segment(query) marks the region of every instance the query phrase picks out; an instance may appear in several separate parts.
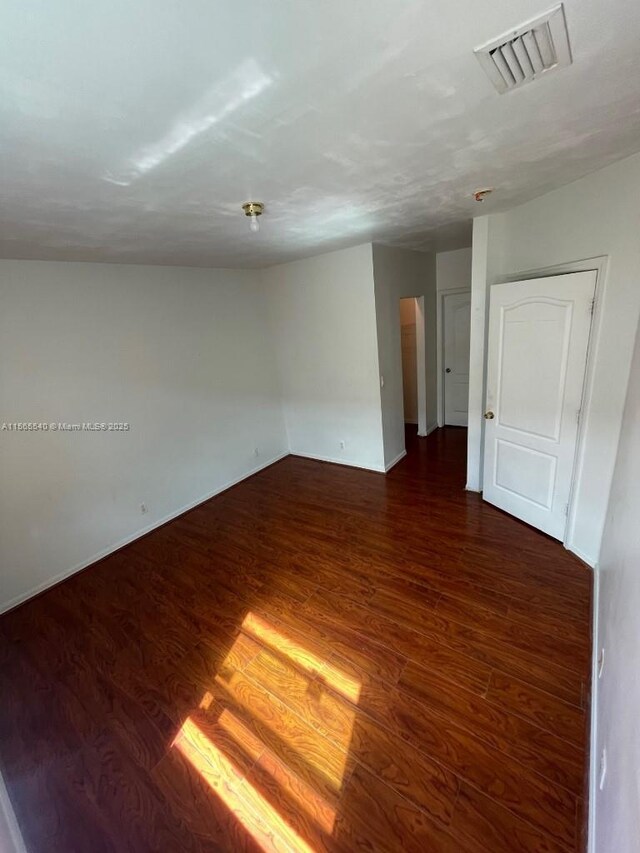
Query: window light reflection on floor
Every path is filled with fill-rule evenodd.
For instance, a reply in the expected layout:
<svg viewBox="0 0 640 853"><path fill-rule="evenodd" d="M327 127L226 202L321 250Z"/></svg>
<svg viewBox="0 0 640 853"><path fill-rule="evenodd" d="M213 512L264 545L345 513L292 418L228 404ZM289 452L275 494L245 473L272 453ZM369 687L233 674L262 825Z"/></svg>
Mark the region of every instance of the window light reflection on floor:
<svg viewBox="0 0 640 853"><path fill-rule="evenodd" d="M295 785L291 785L291 778L294 774L284 764L271 750L266 747L258 760L260 767L276 781L287 785L287 792L289 796L296 800L297 805L301 806L325 832L330 833L334 826L336 814L334 809L327 803L326 799L316 792L313 787L297 776ZM255 736L228 709L224 709L218 719L218 724L235 740L242 746L248 741L255 740Z"/></svg>
<svg viewBox="0 0 640 853"><path fill-rule="evenodd" d="M199 713L213 714L206 734L191 715L186 719L172 744L190 763L263 850L272 853L285 850L294 853L313 853L312 848L292 827L272 803L251 784L234 761L224 752L229 750L229 738L238 745L242 754L249 757L262 774L266 773L296 808L303 809L323 833L330 834L335 824L336 810L323 796L297 774L228 708L216 702L211 692L207 691L200 702ZM322 701L322 684L332 688L331 701L344 703L344 717L348 722L348 731L341 732L340 745L329 744L323 735L305 722L299 721L308 736L303 740L310 754L304 754L300 741L293 734L286 748L295 750L313 773L319 770L333 791L339 791L345 770L355 713L352 703L357 703L360 692L360 681L301 646L261 616L249 612L244 620L240 634L218 671L226 673L231 669L228 663L242 637L250 636L268 651L281 656L309 681L311 702ZM249 713L270 728L270 715L248 706L234 690L234 679L217 675L215 680L232 700L240 704L245 715ZM267 701L271 695L268 684L258 684L257 688ZM282 701L276 698L273 705L276 709ZM216 731L223 741L216 744ZM239 679L247 677L238 672Z"/></svg>
<svg viewBox="0 0 640 853"><path fill-rule="evenodd" d="M358 702L360 691L360 681L334 666L329 662L313 654L284 635L263 618L250 612L244 619L242 629L259 641L286 656L295 664L310 674L321 673L325 681L334 689L354 703Z"/></svg>
<svg viewBox="0 0 640 853"><path fill-rule="evenodd" d="M211 742L191 719L187 718L174 742L177 749L183 754L249 833L266 852L290 850L296 853L313 853L312 849L282 818L275 808L243 778L239 777L232 763L215 744Z"/></svg>

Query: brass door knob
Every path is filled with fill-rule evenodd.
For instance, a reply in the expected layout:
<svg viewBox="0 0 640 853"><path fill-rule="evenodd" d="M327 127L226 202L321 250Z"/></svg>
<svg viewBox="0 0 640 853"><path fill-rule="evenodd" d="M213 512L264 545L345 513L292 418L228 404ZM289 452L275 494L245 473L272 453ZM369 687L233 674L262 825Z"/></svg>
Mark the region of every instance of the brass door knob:
<svg viewBox="0 0 640 853"><path fill-rule="evenodd" d="M488 411L484 413L484 418L490 420L490 419L494 419L494 414L492 411Z"/></svg>

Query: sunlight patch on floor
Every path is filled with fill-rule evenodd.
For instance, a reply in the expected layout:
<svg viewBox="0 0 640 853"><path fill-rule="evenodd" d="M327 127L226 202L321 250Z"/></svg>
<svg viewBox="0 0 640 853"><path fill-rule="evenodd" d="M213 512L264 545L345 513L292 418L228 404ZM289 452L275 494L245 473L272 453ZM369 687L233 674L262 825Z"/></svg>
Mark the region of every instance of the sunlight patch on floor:
<svg viewBox="0 0 640 853"><path fill-rule="evenodd" d="M321 674L330 686L354 703L358 702L361 686L359 680L349 675L325 660L315 655L283 634L261 617L250 612L245 618L241 628L252 635L260 642L283 654L305 671L310 675Z"/></svg>
<svg viewBox="0 0 640 853"><path fill-rule="evenodd" d="M232 763L215 744L208 739L191 719L187 718L174 742L175 746L188 760L244 827L266 852L288 850L298 853L313 853L312 849L281 817L277 810L243 778L238 776Z"/></svg>
<svg viewBox="0 0 640 853"><path fill-rule="evenodd" d="M226 705L238 706L245 721L247 715L263 726L262 733L272 745L276 744L325 791L338 793L343 785L360 688L360 681L310 651L276 628L264 617L249 612L243 621L241 632L219 668L214 680L222 692L219 700L214 688L203 695L198 711L186 719L172 744L190 763L265 852L312 853L312 848L293 828L281 812L287 811L295 817L305 814L321 832L331 835L337 814L332 804L280 754L267 744ZM238 646L248 635L262 646L262 665L250 676L230 666ZM193 717L198 713L206 715L206 733ZM267 790L263 794L255 786L260 783ZM228 753L237 753L235 761Z"/></svg>

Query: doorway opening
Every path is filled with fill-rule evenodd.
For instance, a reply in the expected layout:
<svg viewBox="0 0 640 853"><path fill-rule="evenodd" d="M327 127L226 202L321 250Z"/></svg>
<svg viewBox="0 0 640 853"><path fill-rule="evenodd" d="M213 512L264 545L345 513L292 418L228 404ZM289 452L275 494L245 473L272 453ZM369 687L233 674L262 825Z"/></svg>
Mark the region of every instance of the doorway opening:
<svg viewBox="0 0 640 853"><path fill-rule="evenodd" d="M424 311L424 297L408 297L400 299L401 352L402 358L403 413L405 426L420 436L425 436L427 429L426 394L425 316Z"/></svg>

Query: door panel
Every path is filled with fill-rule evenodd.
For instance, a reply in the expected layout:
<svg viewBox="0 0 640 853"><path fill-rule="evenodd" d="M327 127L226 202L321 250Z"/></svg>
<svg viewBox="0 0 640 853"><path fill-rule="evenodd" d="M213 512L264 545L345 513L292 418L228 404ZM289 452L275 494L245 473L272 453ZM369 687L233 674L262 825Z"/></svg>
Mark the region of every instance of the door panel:
<svg viewBox="0 0 640 853"><path fill-rule="evenodd" d="M503 310L501 320L502 351L500 355L498 396L502 425L550 439L558 440L562 408L562 395L565 383L572 314L572 303L549 302L538 300L523 302ZM519 366L517 370L501 368L505 364ZM544 340L544 346L538 345Z"/></svg>
<svg viewBox="0 0 640 853"><path fill-rule="evenodd" d="M466 426L468 422L469 347L470 333L470 293L445 295L444 300L444 364L445 368L444 381L444 402L445 424L462 426Z"/></svg>
<svg viewBox="0 0 640 853"><path fill-rule="evenodd" d="M555 483L556 457L530 448L500 439L497 440L496 448L495 485L516 496L537 504L546 509L551 508Z"/></svg>
<svg viewBox="0 0 640 853"><path fill-rule="evenodd" d="M494 417L485 421L484 470L484 498L556 538L563 539L572 479L578 430L578 417L582 396L596 272L583 272L497 285L491 288L489 327L486 412Z"/></svg>

